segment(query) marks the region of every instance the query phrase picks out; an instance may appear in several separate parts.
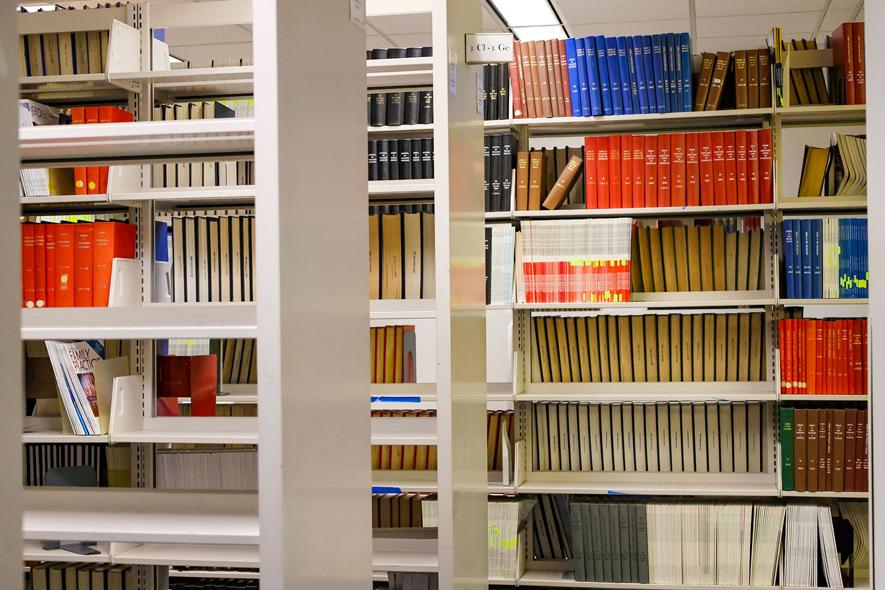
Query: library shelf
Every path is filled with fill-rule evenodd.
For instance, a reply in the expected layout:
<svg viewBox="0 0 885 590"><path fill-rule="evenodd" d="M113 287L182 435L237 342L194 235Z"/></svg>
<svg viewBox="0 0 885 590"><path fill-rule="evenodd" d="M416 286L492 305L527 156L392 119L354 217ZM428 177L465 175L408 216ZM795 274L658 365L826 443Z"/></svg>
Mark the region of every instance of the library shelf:
<svg viewBox="0 0 885 590"><path fill-rule="evenodd" d="M505 119L499 119L495 120L483 120L484 130L489 133L506 131L512 129L514 125L518 125L519 120Z"/></svg>
<svg viewBox="0 0 885 590"><path fill-rule="evenodd" d="M772 117L773 111L768 108L710 111L702 111L592 117L564 117L512 119L508 124L517 128L525 126L531 136L550 136L577 135L602 132L648 131L675 129L682 131L721 127L758 126Z"/></svg>
<svg viewBox="0 0 885 590"><path fill-rule="evenodd" d="M105 444L109 442L109 435L79 435L64 433L60 431L36 431L34 432L23 432L22 437L22 442L26 444L47 443L51 444L58 443L68 443Z"/></svg>
<svg viewBox="0 0 885 590"><path fill-rule="evenodd" d="M438 490L436 470L372 470L372 493L434 493Z"/></svg>
<svg viewBox="0 0 885 590"><path fill-rule="evenodd" d="M156 97L182 99L192 97L249 95L254 93L254 66L224 66L222 67L213 67L178 69L159 71L120 72L108 74L107 78L110 83L126 88L135 88L137 92L143 89L142 85L151 83Z"/></svg>
<svg viewBox="0 0 885 590"><path fill-rule="evenodd" d="M629 583L595 582L579 582L574 579L572 571L567 573L560 570L528 570L519 577L517 585L531 587L551 587L584 588L619 590L684 590L688 588L702 588L706 589L713 588L717 590L781 590L781 586L739 586L727 585L705 586L693 586L682 584L651 584Z"/></svg>
<svg viewBox="0 0 885 590"><path fill-rule="evenodd" d="M254 394L247 394L243 395L233 394L221 394L216 397L216 405L249 404L258 404L258 396ZM189 405L191 402L191 397L182 397L177 399L179 404Z"/></svg>
<svg viewBox="0 0 885 590"><path fill-rule="evenodd" d="M141 191L112 193L107 196L107 200L112 203L122 203L128 206L141 201L151 201L158 204L180 207L196 206L203 207L232 205L237 206L246 206L254 204L256 193L255 185L230 185L226 186L181 188L154 188Z"/></svg>
<svg viewBox="0 0 885 590"><path fill-rule="evenodd" d="M247 568L259 568L259 549L257 544L225 545L167 543L142 543L111 555L113 563L124 564L212 567Z"/></svg>
<svg viewBox="0 0 885 590"><path fill-rule="evenodd" d="M113 443L162 444L230 444L257 445L259 440L255 419L245 418L234 418L230 420L243 421L243 428L234 428L230 426L214 429L188 429L183 426L178 429L158 429L146 428L138 430L127 430L112 433L111 438ZM226 424L230 424L229 420Z"/></svg>
<svg viewBox="0 0 885 590"><path fill-rule="evenodd" d="M794 401L795 402L813 402L817 401L824 402L869 402L869 395L865 394L856 394L852 395L844 394L781 394L779 400L781 403Z"/></svg>
<svg viewBox="0 0 885 590"><path fill-rule="evenodd" d="M391 299L389 300L370 300L369 310L370 314L370 320L399 320L422 319L434 319L436 316L436 299Z"/></svg>
<svg viewBox="0 0 885 590"><path fill-rule="evenodd" d="M92 555L80 555L61 549L43 549L44 540L25 540L23 543L23 561L43 561L52 562L73 561L89 563L106 563L110 561L110 543L98 543L93 547L99 552Z"/></svg>
<svg viewBox="0 0 885 590"><path fill-rule="evenodd" d="M782 197L777 200L777 209L781 211L810 211L849 210L866 210L868 201L866 194L859 196L825 197Z"/></svg>
<svg viewBox="0 0 885 590"><path fill-rule="evenodd" d="M68 208L80 206L85 207L92 207L100 205L108 205L110 201L108 194L93 194L91 195L67 195L45 196L20 196L19 200L23 211L38 214L42 210L50 209L54 207L61 207Z"/></svg>
<svg viewBox="0 0 885 590"><path fill-rule="evenodd" d="M89 307L21 309L21 335L24 340L67 339L135 339L184 338L257 338L256 308L254 303L177 303L173 304L146 304L142 306L116 307Z"/></svg>
<svg viewBox="0 0 885 590"><path fill-rule="evenodd" d="M809 492L787 491L785 490L781 492L782 497L813 498L857 499L867 499L871 496L869 492L829 491Z"/></svg>
<svg viewBox="0 0 885 590"><path fill-rule="evenodd" d="M608 383L527 383L525 385L526 392L516 394L516 401L539 402L557 401L572 402L619 402L623 401L642 402L664 402L677 401L694 402L773 401L777 400L776 386L775 382L684 382Z"/></svg>
<svg viewBox="0 0 885 590"><path fill-rule="evenodd" d="M19 129L20 156L23 166L38 166L50 164L55 166L86 165L95 162L118 162L123 161L146 162L158 160L164 161L192 158L196 159L222 156L235 157L253 157L255 120L250 118L230 118L223 119L139 122L104 124L44 126Z"/></svg>
<svg viewBox="0 0 885 590"><path fill-rule="evenodd" d="M425 136L434 132L434 124L418 124L394 126L368 126L367 131L369 135L401 135L416 134Z"/></svg>
<svg viewBox="0 0 885 590"><path fill-rule="evenodd" d="M631 293L632 302L590 302L568 303L517 303L513 305L514 309L521 310L548 311L573 311L612 310L621 309L628 310L698 308L716 308L750 306L758 307L775 305L777 301L770 291L709 291L703 292L639 293Z"/></svg>
<svg viewBox="0 0 885 590"><path fill-rule="evenodd" d="M500 211L496 212L485 212L484 217L486 221L508 221L513 219L513 212L507 211Z"/></svg>
<svg viewBox="0 0 885 590"><path fill-rule="evenodd" d="M123 89L109 82L106 74L101 73L93 74L72 74L44 76L28 76L19 78L19 92L21 97L48 103L64 101L68 102L83 99L94 100L98 99L109 100L121 100L126 98L127 92Z"/></svg>
<svg viewBox="0 0 885 590"><path fill-rule="evenodd" d="M406 198L425 197L434 195L435 185L434 179L430 179L383 180L371 181L368 182L368 193L370 198L375 197Z"/></svg>
<svg viewBox="0 0 885 590"><path fill-rule="evenodd" d="M611 208L607 209L563 209L549 210L515 211L510 214L513 219L527 219L532 220L555 219L627 217L659 217L741 215L760 213L774 210L776 206L772 203L762 203L758 204L701 206L669 207Z"/></svg>
<svg viewBox="0 0 885 590"><path fill-rule="evenodd" d="M256 571L231 571L212 569L201 570L197 569L184 570L170 569L169 574L169 578L198 578L221 579L260 579L260 572ZM256 562L253 567L257 568L260 565ZM219 567L232 567L225 564ZM246 567L244 566L233 566L236 567Z"/></svg>
<svg viewBox="0 0 885 590"><path fill-rule="evenodd" d="M424 572L433 573L438 571L438 558L437 551L390 551L374 550L373 555L373 570L377 572L412 572L419 573Z"/></svg>
<svg viewBox="0 0 885 590"><path fill-rule="evenodd" d="M866 105L810 105L806 106L795 106L776 108L775 115L783 124L798 125L809 124L864 123L866 119Z"/></svg>
<svg viewBox="0 0 885 590"><path fill-rule="evenodd" d="M416 86L430 86L432 82L432 73L433 57L415 57L411 58L366 60L367 89L397 88Z"/></svg>
<svg viewBox="0 0 885 590"><path fill-rule="evenodd" d="M602 495L636 495L736 497L755 496L778 497L777 473L703 473L621 472L527 472L525 481L518 486L519 493L585 494Z"/></svg>
<svg viewBox="0 0 885 590"><path fill-rule="evenodd" d="M412 399L418 398L418 401L435 399L436 395L436 383L370 383L370 390L373 403L376 401L381 402L385 401L383 398L392 397L394 398L401 397ZM382 399L375 400L374 398L382 398Z"/></svg>
<svg viewBox="0 0 885 590"><path fill-rule="evenodd" d="M848 318L867 317L869 310L868 299L794 299L780 298L778 304L785 307L803 307L803 317L809 319Z"/></svg>
<svg viewBox="0 0 885 590"><path fill-rule="evenodd" d="M234 384L223 383L221 386L221 396L235 395L245 397L247 396L252 397L257 396L257 383L248 383L244 384L240 383Z"/></svg>
<svg viewBox="0 0 885 590"><path fill-rule="evenodd" d="M830 299L816 298L778 298L778 305L789 306L867 306L870 301L866 298L834 298Z"/></svg>
<svg viewBox="0 0 885 590"><path fill-rule="evenodd" d="M372 417L371 422L371 441L373 445L437 445L437 438L436 417Z"/></svg>

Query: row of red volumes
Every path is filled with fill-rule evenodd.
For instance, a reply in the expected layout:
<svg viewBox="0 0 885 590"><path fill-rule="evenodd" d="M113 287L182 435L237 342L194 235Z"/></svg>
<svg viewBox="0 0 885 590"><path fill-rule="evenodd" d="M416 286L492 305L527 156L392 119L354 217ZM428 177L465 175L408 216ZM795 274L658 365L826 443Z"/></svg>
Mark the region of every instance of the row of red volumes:
<svg viewBox="0 0 885 590"><path fill-rule="evenodd" d="M136 225L127 223L109 221L105 222L53 223L23 223L21 227L22 273L22 306L27 308L42 307L103 307L108 305L113 258L135 258Z"/></svg>
<svg viewBox="0 0 885 590"><path fill-rule="evenodd" d="M115 106L83 106L71 108L71 124L78 124L130 122L134 119L132 113ZM93 166L85 167L74 167L75 194L107 194L109 166Z"/></svg>
<svg viewBox="0 0 885 590"><path fill-rule="evenodd" d="M704 206L772 203L772 137L770 128L763 129L646 135L615 135L589 136L585 138L585 163L586 205L587 209Z"/></svg>
<svg viewBox="0 0 885 590"><path fill-rule="evenodd" d="M781 394L862 395L867 393L868 364L867 360L868 340L867 319L783 319L778 322Z"/></svg>

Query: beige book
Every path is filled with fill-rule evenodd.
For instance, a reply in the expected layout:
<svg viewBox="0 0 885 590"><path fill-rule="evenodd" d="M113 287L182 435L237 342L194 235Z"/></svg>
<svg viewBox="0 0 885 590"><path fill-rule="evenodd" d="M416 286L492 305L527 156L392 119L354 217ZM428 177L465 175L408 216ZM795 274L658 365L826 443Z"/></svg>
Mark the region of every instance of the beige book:
<svg viewBox="0 0 885 590"><path fill-rule="evenodd" d="M546 322L544 317L538 317L534 319L537 337L537 343L540 365L541 381L547 383L552 382L549 349L547 338Z"/></svg>
<svg viewBox="0 0 885 590"><path fill-rule="evenodd" d="M28 76L28 57L27 52L25 46L25 35L19 35L19 47L20 69L20 77L24 77Z"/></svg>
<svg viewBox="0 0 885 590"><path fill-rule="evenodd" d="M609 356L608 335L607 325L605 317L599 317L597 326L599 339L599 349L600 363L601 381L606 383L611 381Z"/></svg>
<svg viewBox="0 0 885 590"><path fill-rule="evenodd" d="M749 381L750 349L750 332L751 314L739 314L738 319L739 329L738 356L738 374L737 379L740 381Z"/></svg>
<svg viewBox="0 0 885 590"><path fill-rule="evenodd" d="M559 436L558 403L549 403L547 409L547 423L549 439L550 471L561 471Z"/></svg>
<svg viewBox="0 0 885 590"><path fill-rule="evenodd" d="M404 241L404 264L405 268L404 283L405 290L404 295L405 299L421 299L422 274L421 213L403 213Z"/></svg>
<svg viewBox="0 0 885 590"><path fill-rule="evenodd" d="M764 288L764 284L760 282L760 273L762 266L762 243L763 231L757 229L749 232L750 237L748 275L748 285L747 289L752 291L759 290Z"/></svg>
<svg viewBox="0 0 885 590"><path fill-rule="evenodd" d="M402 217L399 213L381 214L381 299L403 299L402 260L403 247L402 242Z"/></svg>
<svg viewBox="0 0 885 590"><path fill-rule="evenodd" d="M748 286L749 258L749 233L740 230L737 234L737 262L735 286L735 290L746 290Z"/></svg>
<svg viewBox="0 0 885 590"><path fill-rule="evenodd" d="M404 326L395 326L394 359L394 383L403 383L404 339Z"/></svg>
<svg viewBox="0 0 885 590"><path fill-rule="evenodd" d="M661 232L660 228L654 227L649 227L649 244L651 259L653 282L653 292L665 292L664 272L662 255Z"/></svg>
<svg viewBox="0 0 885 590"><path fill-rule="evenodd" d="M643 325L643 316L637 315L631 317L631 325L632 329L631 333L633 348L633 373L635 382L646 382L645 339Z"/></svg>
<svg viewBox="0 0 885 590"><path fill-rule="evenodd" d="M396 344L396 332L397 326L385 326L384 335L384 383L396 383L396 367L397 363Z"/></svg>
<svg viewBox="0 0 885 590"><path fill-rule="evenodd" d="M589 355L591 376L592 382L597 383L602 381L601 377L599 337L598 332L598 322L596 317L586 317L587 327L587 338L589 346Z"/></svg>
<svg viewBox="0 0 885 590"><path fill-rule="evenodd" d="M85 34L87 35L88 51L88 65L89 73L93 74L98 73L103 73L103 64L101 42L101 31L89 31Z"/></svg>
<svg viewBox="0 0 885 590"><path fill-rule="evenodd" d="M557 343L557 351L558 353L561 382L566 383L572 382L569 348L565 322L565 318L560 316L554 319Z"/></svg>
<svg viewBox="0 0 885 590"><path fill-rule="evenodd" d="M674 249L676 261L676 277L677 291L684 292L690 290L689 273L689 262L687 254L686 227L681 225L673 228L674 242Z"/></svg>
<svg viewBox="0 0 885 590"><path fill-rule="evenodd" d="M656 315L657 325L657 354L659 381L663 382L667 382L671 381L670 368L671 370L669 317L665 315Z"/></svg>
<svg viewBox="0 0 885 590"><path fill-rule="evenodd" d="M109 47L109 30L99 30L100 51L99 55L101 60L101 72L107 72L109 53L108 51Z"/></svg>
<svg viewBox="0 0 885 590"><path fill-rule="evenodd" d="M427 448L427 470L433 471L437 470L437 445L429 445Z"/></svg>
<svg viewBox="0 0 885 590"><path fill-rule="evenodd" d="M562 382L562 377L559 354L558 341L555 322L555 318L551 317L545 317L545 322L547 338L547 346L549 353L551 378L552 382L557 383Z"/></svg>
<svg viewBox="0 0 885 590"><path fill-rule="evenodd" d="M635 230L638 235L639 256L642 284L640 292L654 292L654 283L652 273L651 257L649 241L649 228L640 227Z"/></svg>
<svg viewBox="0 0 885 590"><path fill-rule="evenodd" d="M703 314L703 319L703 381L715 381L716 336L715 329L715 320L713 314Z"/></svg>
<svg viewBox="0 0 885 590"><path fill-rule="evenodd" d="M725 286L726 290L732 291L737 289L737 274L736 270L737 264L737 240L738 232L734 231L726 232L725 239Z"/></svg>
<svg viewBox="0 0 885 590"><path fill-rule="evenodd" d="M715 314L715 330L716 334L715 357L715 381L725 381L727 374L727 318L725 314Z"/></svg>
<svg viewBox="0 0 885 590"><path fill-rule="evenodd" d="M699 239L701 285L703 291L710 291L714 290L714 270L713 251L712 228L709 226L698 227Z"/></svg>
<svg viewBox="0 0 885 590"><path fill-rule="evenodd" d="M43 46L45 73L47 76L60 75L59 39L58 34L52 33L42 33L43 42Z"/></svg>
<svg viewBox="0 0 885 590"><path fill-rule="evenodd" d="M670 359L671 363L670 374L671 381L683 381L682 366L683 351L682 346L682 317L678 314L672 314L669 316L670 328Z"/></svg>
<svg viewBox="0 0 885 590"><path fill-rule="evenodd" d="M717 224L712 227L713 277L714 276L713 288L717 291L722 291L726 290L726 263L725 259L726 255L725 240L725 226L721 224Z"/></svg>
<svg viewBox="0 0 885 590"><path fill-rule="evenodd" d="M380 246L379 235L379 216L375 215L369 215L369 295L370 299L380 299L380 254L379 250Z"/></svg>
<svg viewBox="0 0 885 590"><path fill-rule="evenodd" d="M76 31L74 35L75 63L77 74L85 74L89 73L88 40L88 36L86 31Z"/></svg>
<svg viewBox="0 0 885 590"><path fill-rule="evenodd" d="M630 329L630 318L627 316L617 316L618 330L619 359L620 367L619 371L621 380L625 382L633 382L633 370L631 340Z"/></svg>
<svg viewBox="0 0 885 590"><path fill-rule="evenodd" d="M642 317L644 322L645 353L646 380L650 382L655 382L659 381L658 364L657 326L656 316L651 315L647 315Z"/></svg>
<svg viewBox="0 0 885 590"><path fill-rule="evenodd" d="M618 352L619 348L619 335L617 329L617 318L613 316L607 316L608 328L608 351L609 367L611 382L618 382L622 381L619 370L620 364Z"/></svg>
<svg viewBox="0 0 885 590"><path fill-rule="evenodd" d="M631 244L631 259L630 263L631 281L631 292L639 292L643 291L643 278L641 260L641 253L639 237L645 231L640 228L636 228L632 233Z"/></svg>
<svg viewBox="0 0 885 590"><path fill-rule="evenodd" d="M687 251L685 256L688 264L689 282L689 290L695 292L703 290L700 255L700 241L699 228L695 226L688 226L686 229L686 237Z"/></svg>
<svg viewBox="0 0 885 590"><path fill-rule="evenodd" d="M760 381L765 379L762 367L765 357L762 348L762 344L764 336L763 319L763 313L752 313L750 320L750 346L749 359L750 363L749 370L749 381Z"/></svg>
<svg viewBox="0 0 885 590"><path fill-rule="evenodd" d="M738 381L739 354L739 319L738 314L731 313L727 317L727 358L726 381Z"/></svg>
<svg viewBox="0 0 885 590"><path fill-rule="evenodd" d="M661 229L661 234L663 265L665 289L668 292L675 292L680 290L678 286L677 269L674 229L672 226L666 226Z"/></svg>
<svg viewBox="0 0 885 590"><path fill-rule="evenodd" d="M496 458L497 444L496 440L500 437L499 430L500 413L496 412L489 412L487 419L487 460L488 470L493 470Z"/></svg>
<svg viewBox="0 0 885 590"><path fill-rule="evenodd" d="M587 326L585 317L575 318L578 354L580 370L580 382L591 382L590 359L587 338Z"/></svg>
<svg viewBox="0 0 885 590"><path fill-rule="evenodd" d="M579 318L570 317L565 319L566 325L568 356L570 367L571 382L582 382L577 336L576 322Z"/></svg>
<svg viewBox="0 0 885 590"><path fill-rule="evenodd" d="M385 327L379 327L376 333L374 383L384 383L385 344Z"/></svg>
<svg viewBox="0 0 885 590"><path fill-rule="evenodd" d="M39 34L28 34L28 60L31 76L45 76L44 62L41 38Z"/></svg>
<svg viewBox="0 0 885 590"><path fill-rule="evenodd" d="M74 64L73 33L58 33L59 68L62 75L74 75Z"/></svg>
<svg viewBox="0 0 885 590"><path fill-rule="evenodd" d="M423 256L422 265L422 298L436 298L435 285L435 218L434 214L428 213L422 213L422 252ZM520 252L520 246L521 234L517 233L516 252Z"/></svg>

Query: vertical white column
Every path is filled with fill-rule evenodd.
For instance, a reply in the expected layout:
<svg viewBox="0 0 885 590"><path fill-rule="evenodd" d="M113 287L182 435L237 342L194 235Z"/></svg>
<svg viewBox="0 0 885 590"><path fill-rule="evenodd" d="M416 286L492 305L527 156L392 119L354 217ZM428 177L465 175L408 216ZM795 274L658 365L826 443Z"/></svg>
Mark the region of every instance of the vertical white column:
<svg viewBox="0 0 885 590"><path fill-rule="evenodd" d="M370 457L366 168L365 61L365 30L351 21L349 0L265 0L253 2L254 34L256 138L257 292L259 339L259 480L261 543L261 585L269 590L307 589L364 590L371 579Z"/></svg>
<svg viewBox="0 0 885 590"><path fill-rule="evenodd" d="M20 332L21 291L19 206L17 185L19 156L18 145L18 80L19 72L17 20L11 6L6 6L7 15L0 19L0 194L5 195L0 201L0 249L3 253L5 285L0 291L0 339L6 343L0 358L0 372L3 376L7 393L4 401L3 426L0 430L0 467L5 475L0 482L0 503L4 507L0 514L0 588L19 588L22 583L21 557L22 553L21 540L22 516L21 505L22 411L22 382Z"/></svg>
<svg viewBox="0 0 885 590"><path fill-rule="evenodd" d="M436 252L437 346L439 529L439 587L447 589L487 588L488 573L487 550L487 468L484 450L486 442L485 314L484 270L483 123L476 96L481 67L465 65L465 34L481 31L481 8L479 0L434 0L432 19L433 47Z"/></svg>

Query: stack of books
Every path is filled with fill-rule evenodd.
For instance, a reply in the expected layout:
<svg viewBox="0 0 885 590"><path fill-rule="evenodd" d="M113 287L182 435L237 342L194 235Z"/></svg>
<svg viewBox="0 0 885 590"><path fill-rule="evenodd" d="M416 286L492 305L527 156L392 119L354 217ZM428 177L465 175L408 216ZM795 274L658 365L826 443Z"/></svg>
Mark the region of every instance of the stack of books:
<svg viewBox="0 0 885 590"><path fill-rule="evenodd" d="M838 196L866 195L867 187L866 137L834 133L831 138L829 147L805 146L798 193L798 197Z"/></svg>
<svg viewBox="0 0 885 590"><path fill-rule="evenodd" d="M66 75L101 74L107 71L109 35L109 30L84 31L55 33L36 33L19 36L20 75L24 77Z"/></svg>
<svg viewBox="0 0 885 590"><path fill-rule="evenodd" d="M412 299L433 298L435 294L435 233L433 205L387 205L369 207L369 299Z"/></svg>
<svg viewBox="0 0 885 590"><path fill-rule="evenodd" d="M826 216L814 218L785 218L782 223L783 271L784 294L787 298L842 299L867 298L869 290L868 223L867 218Z"/></svg>
<svg viewBox="0 0 885 590"><path fill-rule="evenodd" d="M490 212L507 211L511 210L514 157L516 150L517 140L515 136L509 133L484 135L484 171L485 211Z"/></svg>
<svg viewBox="0 0 885 590"><path fill-rule="evenodd" d="M422 527L422 505L428 498L428 494L404 493L372 493L372 518L373 528L407 528Z"/></svg>
<svg viewBox="0 0 885 590"><path fill-rule="evenodd" d="M254 447L247 449L158 449L156 461L157 488L175 490L249 490L254 491L258 490L257 451Z"/></svg>
<svg viewBox="0 0 885 590"><path fill-rule="evenodd" d="M782 394L835 395L865 395L868 391L868 327L866 319L813 319L787 318L778 321L779 360L781 381L780 388Z"/></svg>
<svg viewBox="0 0 885 590"><path fill-rule="evenodd" d="M373 383L416 383L416 348L415 329L414 325L389 325L370 328L370 350L372 354L371 374Z"/></svg>
<svg viewBox="0 0 885 590"><path fill-rule="evenodd" d="M368 181L389 180L426 179L433 178L433 164L434 160L433 137L412 138L368 140Z"/></svg>
<svg viewBox="0 0 885 590"><path fill-rule="evenodd" d="M496 120L506 120L510 118L510 70L509 63L500 63L496 64L483 64L483 117L485 121Z"/></svg>
<svg viewBox="0 0 885 590"><path fill-rule="evenodd" d="M864 22L842 23L828 38L828 44L833 50L833 59L834 65L830 70L830 94L835 104L861 105L866 103L865 58L865 27Z"/></svg>
<svg viewBox="0 0 885 590"><path fill-rule="evenodd" d="M422 91L375 93L367 95L367 111L368 123L371 127L433 124L433 94L432 90Z"/></svg>

